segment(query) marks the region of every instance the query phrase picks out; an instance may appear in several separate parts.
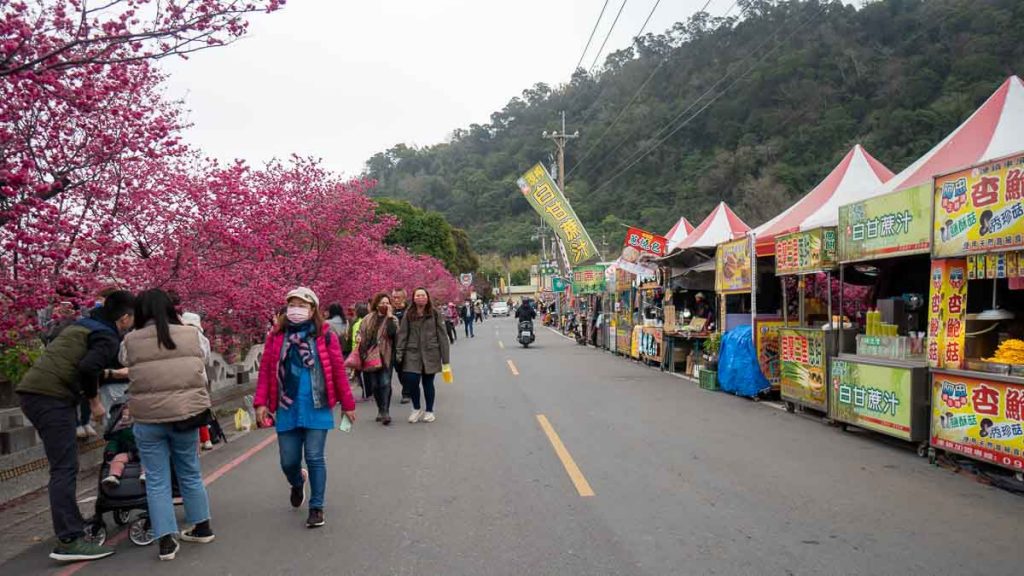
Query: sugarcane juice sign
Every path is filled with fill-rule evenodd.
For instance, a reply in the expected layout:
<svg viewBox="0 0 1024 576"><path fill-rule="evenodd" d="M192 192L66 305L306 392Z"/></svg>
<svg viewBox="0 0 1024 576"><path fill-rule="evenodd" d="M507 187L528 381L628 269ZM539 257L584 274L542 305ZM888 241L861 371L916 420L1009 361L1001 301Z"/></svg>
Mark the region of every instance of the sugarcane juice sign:
<svg viewBox="0 0 1024 576"><path fill-rule="evenodd" d="M790 234L778 237L775 244L776 264L776 275L782 275L803 274L833 269L837 264L837 235L835 227L828 227Z"/></svg>
<svg viewBox="0 0 1024 576"><path fill-rule="evenodd" d="M838 250L839 260L845 262L928 252L930 246L932 189L930 183L839 207Z"/></svg>
<svg viewBox="0 0 1024 576"><path fill-rule="evenodd" d="M1015 249L1024 247L1024 154L982 164L969 169L936 178L934 184L933 256L937 258Z"/></svg>
<svg viewBox="0 0 1024 576"><path fill-rule="evenodd" d="M935 372L932 379L931 404L931 444L936 447L1015 470L1024 470L1024 386L1005 382Z"/></svg>
<svg viewBox="0 0 1024 576"><path fill-rule="evenodd" d="M788 400L823 410L827 409L826 362L824 330L802 330L783 327L779 329L780 347L780 379L782 396Z"/></svg>
<svg viewBox="0 0 1024 576"><path fill-rule="evenodd" d="M716 291L720 293L750 293L752 285L752 269L751 244L749 238L744 238L721 244L716 248Z"/></svg>
<svg viewBox="0 0 1024 576"><path fill-rule="evenodd" d="M830 375L832 386L835 417L839 421L911 441L911 415L912 373L910 369L885 366L834 359Z"/></svg>
<svg viewBox="0 0 1024 576"><path fill-rule="evenodd" d="M542 164L538 163L517 180L517 184L524 196L531 205L552 228L561 239L565 247L567 256L573 266L585 263L598 255L597 249L586 230L558 187Z"/></svg>

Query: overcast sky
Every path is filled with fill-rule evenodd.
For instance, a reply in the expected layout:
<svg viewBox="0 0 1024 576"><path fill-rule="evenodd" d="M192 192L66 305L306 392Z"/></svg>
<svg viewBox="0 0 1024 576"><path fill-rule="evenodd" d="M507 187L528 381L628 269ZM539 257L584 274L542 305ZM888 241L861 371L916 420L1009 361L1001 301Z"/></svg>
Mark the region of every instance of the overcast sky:
<svg viewBox="0 0 1024 576"><path fill-rule="evenodd" d="M290 0L281 12L253 17L249 35L234 45L200 53L185 61L167 62L164 66L170 73L168 95L184 98L193 126L186 138L207 155L225 160L242 158L257 164L274 156L284 157L292 153L322 157L330 168L356 176L371 155L399 143L429 145L445 140L454 128L489 122L489 115L538 81L554 85L568 81L605 0L378 0L370 1ZM656 0L628 0L602 55L627 46L642 25ZM659 33L698 10L707 0L662 0L647 29ZM589 67L622 1L611 0L583 65ZM711 0L707 11L716 17L730 8L737 13L733 0Z"/></svg>

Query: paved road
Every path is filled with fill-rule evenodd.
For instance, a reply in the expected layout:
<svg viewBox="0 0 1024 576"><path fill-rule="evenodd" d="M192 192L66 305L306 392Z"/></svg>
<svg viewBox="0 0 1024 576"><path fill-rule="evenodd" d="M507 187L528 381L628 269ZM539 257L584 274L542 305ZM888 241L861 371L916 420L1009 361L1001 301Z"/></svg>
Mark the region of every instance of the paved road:
<svg viewBox="0 0 1024 576"><path fill-rule="evenodd" d="M217 541L208 546L185 545L174 563L157 563L155 547L137 548L124 541L114 558L80 568L79 574L290 574L486 574L490 575L711 574L1017 574L1024 562L1021 534L1024 500L932 466L909 451L861 434L843 433L810 419L730 396L705 392L690 383L570 342L544 329L528 351L514 345L512 320L491 320L478 327L476 338L454 346L455 384L439 384L437 423L410 425L401 420L388 429L374 424L371 406L360 404L360 420L351 434L336 432L329 437L328 526L315 532L303 528L304 513L290 509L270 432L255 432L204 459L206 473L224 472L210 487ZM2 574L67 574L47 560L41 543L0 568ZM582 498L537 417L544 416L595 495Z"/></svg>

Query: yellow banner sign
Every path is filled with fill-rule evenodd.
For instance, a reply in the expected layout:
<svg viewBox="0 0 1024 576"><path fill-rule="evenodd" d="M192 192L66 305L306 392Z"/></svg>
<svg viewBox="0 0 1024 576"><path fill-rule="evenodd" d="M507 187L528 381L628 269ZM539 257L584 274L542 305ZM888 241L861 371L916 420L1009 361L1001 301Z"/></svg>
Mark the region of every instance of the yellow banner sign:
<svg viewBox="0 0 1024 576"><path fill-rule="evenodd" d="M931 427L931 444L937 448L958 453L1015 470L1024 470L1024 386L994 380L954 375L937 372L933 375L931 403L932 408Z"/></svg>
<svg viewBox="0 0 1024 576"><path fill-rule="evenodd" d="M570 265L576 266L598 257L596 246L559 188L542 164L538 163L524 174L517 182L521 192L531 205L562 239Z"/></svg>
<svg viewBox="0 0 1024 576"><path fill-rule="evenodd" d="M1024 154L1005 159L986 163L958 172L936 178L934 183L933 256L944 257L1008 250L1024 247Z"/></svg>
<svg viewBox="0 0 1024 576"><path fill-rule="evenodd" d="M751 253L751 243L749 238L743 238L718 245L716 252L716 291L720 293L749 293L752 288L752 273L753 259Z"/></svg>
<svg viewBox="0 0 1024 576"><path fill-rule="evenodd" d="M964 363L964 352L966 333L966 309L967 297L966 274L966 261L962 259L943 259L932 261L928 333L928 348L927 353L929 365L936 368L961 368Z"/></svg>

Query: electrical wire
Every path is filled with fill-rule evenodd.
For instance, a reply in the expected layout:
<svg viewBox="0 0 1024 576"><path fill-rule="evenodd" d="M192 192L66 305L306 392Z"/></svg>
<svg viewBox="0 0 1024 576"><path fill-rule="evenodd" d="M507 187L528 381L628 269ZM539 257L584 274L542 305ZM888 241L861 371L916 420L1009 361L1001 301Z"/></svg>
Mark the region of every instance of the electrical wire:
<svg viewBox="0 0 1024 576"><path fill-rule="evenodd" d="M587 42L576 66L573 70L573 73L580 68L583 60L589 48L605 11L610 0L605 0L596 22L595 23Z"/></svg>
<svg viewBox="0 0 1024 576"><path fill-rule="evenodd" d="M663 57L636 91L627 104L618 114L609 126L604 130L595 143L590 146L587 151L574 165L565 176L570 176L597 148L604 138L618 123L636 101L642 92L651 81L667 60L668 59ZM660 1L661 0L657 0L636 38L640 37L645 29ZM705 12L712 0L707 0L702 8L697 13ZM588 114L585 118L590 118Z"/></svg>
<svg viewBox="0 0 1024 576"><path fill-rule="evenodd" d="M595 55L593 63L589 69L588 73L592 73L617 23L628 1L629 0L623 0L623 1L600 47Z"/></svg>
<svg viewBox="0 0 1024 576"><path fill-rule="evenodd" d="M720 92L715 95L689 117L679 124L631 161L627 159L628 164L618 170L591 193L595 193L607 187L680 130L694 120L705 110L745 77L787 41L805 26L822 14L829 5L823 2L819 8L795 28L781 41L764 54ZM732 71L717 81L713 86L706 91L685 110L664 126L655 136L656 138L660 135L712 91L722 82L730 76ZM766 43L762 43L743 60L745 61ZM776 36L781 28L767 40L769 41ZM635 153L630 157L638 155Z"/></svg>

